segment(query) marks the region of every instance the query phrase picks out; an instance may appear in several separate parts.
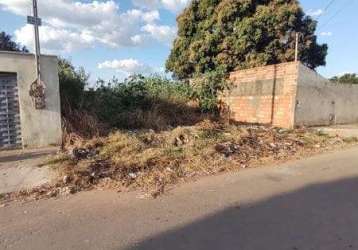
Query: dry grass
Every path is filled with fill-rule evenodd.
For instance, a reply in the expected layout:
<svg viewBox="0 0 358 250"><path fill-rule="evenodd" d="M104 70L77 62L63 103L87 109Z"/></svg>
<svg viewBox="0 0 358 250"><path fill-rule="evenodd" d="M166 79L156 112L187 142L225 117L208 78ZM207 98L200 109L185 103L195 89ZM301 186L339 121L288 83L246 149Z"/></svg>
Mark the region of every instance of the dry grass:
<svg viewBox="0 0 358 250"><path fill-rule="evenodd" d="M172 130L157 132L150 130L140 130L134 131L120 130L103 137L99 137L89 140L84 140L79 137L72 137L71 142L66 146L67 150L66 154L58 156L50 162L59 173L58 183L35 191L45 196L54 196L64 193L70 193L97 187L115 188L121 191L135 189L141 189L151 193L154 197L163 192L166 186L200 176L210 175L225 171L245 168L268 162L286 160L308 152L310 153L324 150L343 145L357 143L357 139L345 140L302 129L290 130L278 129L259 126L242 126L226 125L209 121L203 121L194 126L178 127Z"/></svg>
<svg viewBox="0 0 358 250"><path fill-rule="evenodd" d="M64 174L70 176L74 185L88 187L87 183L96 184L100 179L110 178L118 182L124 187L138 187L150 190L159 186L175 183L179 180L190 177L213 174L231 169L246 167L263 160L281 160L303 151L326 147L336 143L342 143L344 141L303 130L295 130L291 131L259 127L233 126L205 121L195 126L187 127L178 127L170 131L156 132L150 130L128 131L117 131L104 138L98 138L88 141L80 141L81 148L98 151L94 156L76 161L71 160L65 164L60 164L60 169L65 169Z"/></svg>

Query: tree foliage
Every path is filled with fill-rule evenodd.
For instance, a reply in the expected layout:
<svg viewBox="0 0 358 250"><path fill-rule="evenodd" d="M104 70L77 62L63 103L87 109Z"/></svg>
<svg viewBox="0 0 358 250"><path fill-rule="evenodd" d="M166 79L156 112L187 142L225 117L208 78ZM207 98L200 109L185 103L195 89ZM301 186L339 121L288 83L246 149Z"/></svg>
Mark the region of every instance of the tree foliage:
<svg viewBox="0 0 358 250"><path fill-rule="evenodd" d="M18 44L12 40L12 37L4 32L1 32L0 35L0 51L12 51L27 52L25 53L29 52L27 48Z"/></svg>
<svg viewBox="0 0 358 250"><path fill-rule="evenodd" d="M301 32L300 46L300 59L304 64L313 69L321 65L325 65L325 59L328 48L326 44L319 45L315 33L317 22L310 17L305 15L297 0L193 0L191 3L177 19L178 25L178 37L175 39L171 53L166 63L167 70L172 71L177 78L186 78L219 69L227 73L232 70L290 61L294 59L295 32Z"/></svg>
<svg viewBox="0 0 358 250"><path fill-rule="evenodd" d="M358 84L358 75L354 73L348 73L341 76L336 76L332 78L331 77L331 81L339 83L352 84Z"/></svg>
<svg viewBox="0 0 358 250"><path fill-rule="evenodd" d="M88 80L89 76L83 68L76 69L71 62L65 59L59 59L58 66L59 76L60 90L62 110L63 112L67 112L68 108L77 109L81 108L83 101L85 88L88 84Z"/></svg>

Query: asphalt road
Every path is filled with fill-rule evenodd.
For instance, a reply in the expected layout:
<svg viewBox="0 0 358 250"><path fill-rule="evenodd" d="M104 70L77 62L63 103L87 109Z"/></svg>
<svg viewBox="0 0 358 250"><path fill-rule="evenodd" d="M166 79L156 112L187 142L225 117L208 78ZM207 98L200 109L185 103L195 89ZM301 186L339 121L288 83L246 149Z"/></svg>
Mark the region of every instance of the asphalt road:
<svg viewBox="0 0 358 250"><path fill-rule="evenodd" d="M205 178L195 182L184 184L169 191L158 199L145 198L139 193L120 194L107 191L91 191L56 200L42 200L24 204L14 203L0 209L0 249L111 249L196 250L229 249L252 250L315 250L319 249L330 250L358 249L358 147L338 152L330 153L299 161L292 162L278 166L252 169Z"/></svg>

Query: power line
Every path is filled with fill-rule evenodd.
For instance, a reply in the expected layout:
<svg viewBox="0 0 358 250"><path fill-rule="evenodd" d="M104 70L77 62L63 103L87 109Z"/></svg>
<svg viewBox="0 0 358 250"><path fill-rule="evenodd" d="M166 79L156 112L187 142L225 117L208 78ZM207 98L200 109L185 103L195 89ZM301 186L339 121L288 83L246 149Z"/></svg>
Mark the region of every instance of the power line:
<svg viewBox="0 0 358 250"><path fill-rule="evenodd" d="M350 6L348 5L354 3L354 1L350 0L349 0L341 7L343 8L341 8L334 14L324 23L319 27L319 31L320 30L325 27L336 17L347 7Z"/></svg>
<svg viewBox="0 0 358 250"><path fill-rule="evenodd" d="M325 13L327 11L336 0L331 0L323 10Z"/></svg>
<svg viewBox="0 0 358 250"><path fill-rule="evenodd" d="M323 8L321 15L320 14L317 18L317 23L323 14L324 15L327 11L333 4L336 0L330 0L327 5Z"/></svg>

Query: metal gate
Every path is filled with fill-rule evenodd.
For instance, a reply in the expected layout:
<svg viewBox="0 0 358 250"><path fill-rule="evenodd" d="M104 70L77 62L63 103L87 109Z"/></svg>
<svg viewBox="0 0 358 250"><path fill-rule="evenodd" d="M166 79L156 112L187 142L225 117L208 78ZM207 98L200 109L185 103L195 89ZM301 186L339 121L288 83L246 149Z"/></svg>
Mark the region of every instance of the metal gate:
<svg viewBox="0 0 358 250"><path fill-rule="evenodd" d="M20 117L19 108L18 93L17 80L17 75L10 73L0 73L0 149L9 148L17 148L22 146L21 133Z"/></svg>

